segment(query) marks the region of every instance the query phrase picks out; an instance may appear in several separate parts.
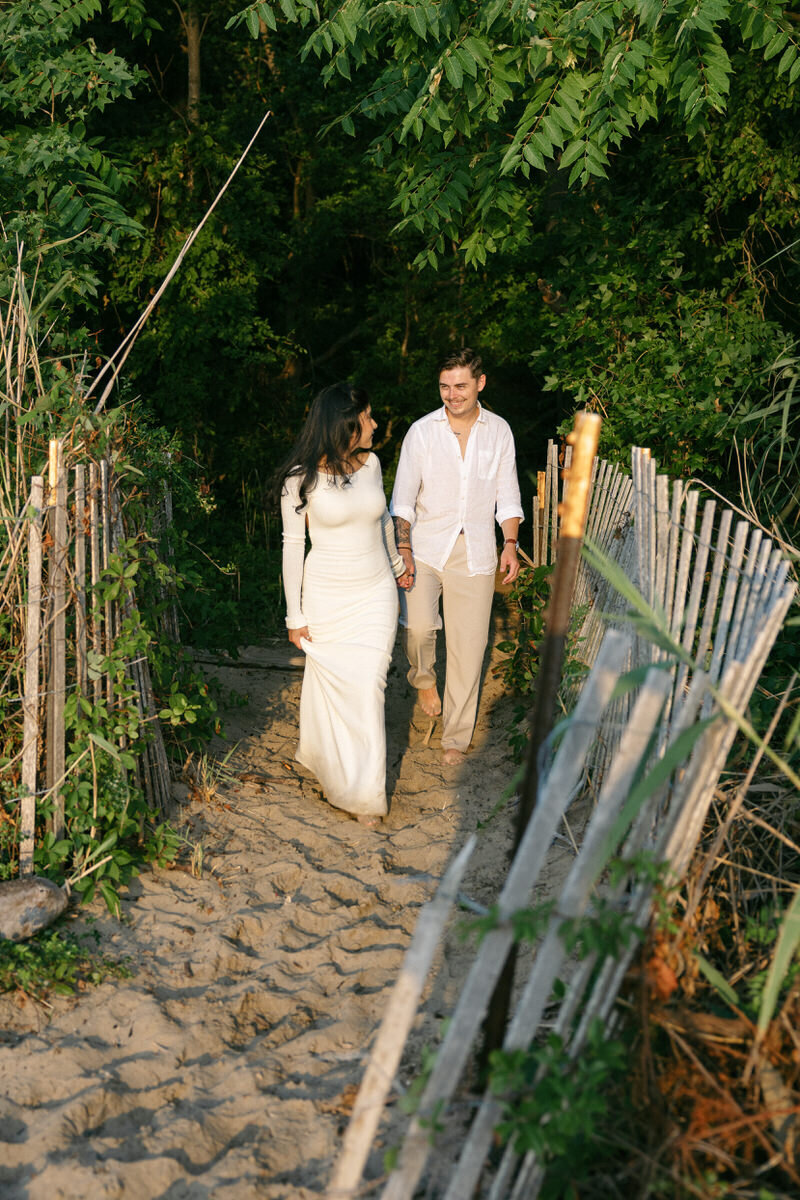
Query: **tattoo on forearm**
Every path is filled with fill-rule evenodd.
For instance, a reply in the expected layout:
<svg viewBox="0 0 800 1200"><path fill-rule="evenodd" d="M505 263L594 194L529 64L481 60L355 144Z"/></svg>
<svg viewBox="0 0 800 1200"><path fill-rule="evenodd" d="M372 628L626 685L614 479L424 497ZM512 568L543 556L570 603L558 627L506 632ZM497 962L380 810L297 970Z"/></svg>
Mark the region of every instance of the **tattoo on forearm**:
<svg viewBox="0 0 800 1200"><path fill-rule="evenodd" d="M411 528L410 522L399 517L395 517L395 533L397 545L410 545Z"/></svg>

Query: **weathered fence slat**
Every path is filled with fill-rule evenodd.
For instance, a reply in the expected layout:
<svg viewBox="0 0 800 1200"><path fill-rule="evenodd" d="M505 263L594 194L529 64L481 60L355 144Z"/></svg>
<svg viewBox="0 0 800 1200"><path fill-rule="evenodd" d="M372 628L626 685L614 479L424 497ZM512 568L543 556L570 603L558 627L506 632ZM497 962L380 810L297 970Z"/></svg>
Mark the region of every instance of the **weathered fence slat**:
<svg viewBox="0 0 800 1200"><path fill-rule="evenodd" d="M699 717L717 713L686 758L643 802L618 854L629 862L643 849L669 862L677 880L684 871L700 836L717 781L738 728L733 713L743 712L795 593L783 555L763 534L710 501L704 504L698 533L699 493L659 475L649 450L633 449L631 478L606 462L593 463L587 528L595 543L634 581L690 662L668 658L668 648L613 630L628 604L603 577L584 561L575 590L576 603L588 608L578 639L579 654L593 668L578 698L572 721L546 778L526 836L535 839L542 859L580 783L599 799L536 957L504 1043L507 1049L526 1047L537 1034L556 979L569 961L558 930L565 918L586 913L604 854L610 851L609 824L627 795L631 771L641 762L645 773ZM434 1113L463 1145L459 1162L437 1160L435 1174L445 1178L446 1200L460 1200L478 1190L501 1107L492 1096L484 1096L466 1137L459 1137L464 1108L460 1100L447 1109L472 1054L472 1046L510 941L509 915L527 901L541 865L522 842L498 901L499 924L483 940L469 973L415 1117L410 1123L399 1161L382 1194L383 1200L411 1200L430 1156L428 1124ZM636 947L598 961L594 955L568 973L566 994L548 1028L556 1028L571 1058L584 1052L594 1022L610 1036L618 1020L617 996ZM604 705L591 715L593 728L580 745L569 740L588 713L583 707L610 646L614 675L635 664L659 664L642 687ZM551 442L535 508L533 563L551 562L559 530L558 449ZM522 1159L508 1146L488 1186L491 1200L535 1200L547 1170L530 1153ZM603 897L642 928L648 923L653 899L651 882L613 885L603 884ZM648 694L652 707L644 721L642 705ZM650 763L641 761L645 742ZM428 1177L429 1192L438 1182Z"/></svg>
<svg viewBox="0 0 800 1200"><path fill-rule="evenodd" d="M611 1032L609 1014L636 948L632 941L629 949L617 957L609 956L602 962L588 1000L581 1011L580 1007L586 989L597 966L597 954L592 954L576 970L570 981L553 1029L563 1040L570 1058L575 1059L583 1049L593 1022L599 1020L606 1025L606 1034ZM647 804L643 806L623 846L620 857L628 861L643 848L652 848L654 837L660 828L654 821L654 815L660 807L660 796L652 796ZM637 884L632 897L626 906L628 883L624 878L615 887L608 889L607 904L617 907L628 907L633 923L643 927L646 923L653 889L648 885ZM534 1198L544 1178L544 1172L533 1153L528 1153L524 1159L513 1194ZM683 724L689 724L696 716L705 686L698 673L693 681L693 696L687 708ZM510 1144L505 1151L500 1171L503 1178L508 1180L519 1158ZM506 1193L492 1189L491 1200ZM679 735L680 729L673 729L673 739ZM524 1181L525 1191L520 1190L520 1180Z"/></svg>
<svg viewBox="0 0 800 1200"><path fill-rule="evenodd" d="M665 583L664 610L668 627L672 629L675 601L675 596L678 581L677 576L679 551L684 541L689 542L688 538L684 539L681 517L684 499L684 489L682 484L677 481L673 484L672 507L668 520L669 524L669 536Z"/></svg>
<svg viewBox="0 0 800 1200"><path fill-rule="evenodd" d="M656 475L656 508L655 512L656 530L656 544L663 548L663 553L654 553L655 563L655 590L654 595L655 603L662 612L667 613L666 595L667 577L667 566L670 556L670 549L673 541L669 507L669 479L664 475ZM663 659L665 652L660 651L658 657Z"/></svg>
<svg viewBox="0 0 800 1200"><path fill-rule="evenodd" d="M539 486L539 522L540 532L539 555L537 562L544 564L549 563L548 551L549 499L550 495L549 482L549 475L550 465L548 456L545 472L538 472Z"/></svg>
<svg viewBox="0 0 800 1200"><path fill-rule="evenodd" d="M711 547L711 541L716 504L712 499L704 505L701 527L697 548L688 603L682 606L684 614L684 621L681 639L682 649L688 654L692 654L695 647L695 636L702 595L705 583L707 563ZM687 502L687 536L684 543L687 550L687 560L691 553L696 523L697 493L693 491L688 498L694 502L690 524L688 515L689 507ZM676 675L675 694L681 696L689 669L687 664L681 662ZM680 611L676 607L672 627L672 636L677 637L680 632L679 623ZM682 583L682 594L685 594L685 585ZM702 662L703 654L696 660ZM688 561L686 567L688 573Z"/></svg>
<svg viewBox="0 0 800 1200"><path fill-rule="evenodd" d="M355 1103L340 1155L326 1195L331 1200L338 1197L351 1197L360 1182L364 1166L400 1061L401 1054L416 1011L435 951L476 843L474 834L449 866L434 897L422 911L375 1041Z"/></svg>
<svg viewBox="0 0 800 1200"><path fill-rule="evenodd" d="M619 673L619 662L624 661L626 636L613 630L600 651L595 668L586 682L561 745L541 789L539 801L525 833L498 900L499 926L488 933L482 943L480 958L473 963L421 1100L418 1115L412 1120L398 1166L385 1187L382 1200L409 1200L424 1168L430 1149L428 1129L422 1123L440 1102L447 1099L459 1080L513 938L507 917L525 905L545 861L546 854L566 806L581 775L583 759L591 741L596 724L611 695Z"/></svg>
<svg viewBox="0 0 800 1200"><path fill-rule="evenodd" d="M20 875L31 873L33 868L39 725L40 644L42 591L42 525L44 501L44 481L40 475L32 478L30 500L28 580L25 643L25 672L23 710L23 745L21 771L23 794L20 807Z"/></svg>
<svg viewBox="0 0 800 1200"><path fill-rule="evenodd" d="M98 667L102 652L102 628L96 590L100 577L101 563L100 544L99 485L98 470L95 462L89 462L89 506L91 582L93 595L93 603L91 627L91 646L94 663L93 695L95 705L99 704L102 696L102 680Z"/></svg>
<svg viewBox="0 0 800 1200"><path fill-rule="evenodd" d="M49 587L50 667L48 675L47 768L47 786L52 789L63 777L65 765L65 740L64 705L66 698L66 619L67 597L67 483L62 442L54 438L50 443L49 497L52 545L49 557ZM63 836L64 824L64 799L59 789L53 794L53 815L49 825L57 840Z"/></svg>
<svg viewBox="0 0 800 1200"><path fill-rule="evenodd" d="M23 704L22 794L20 802L20 872L32 871L37 804L48 800L54 809L47 826L60 838L64 829L63 783L67 776L64 713L68 687L100 704L105 699L110 715L117 704L115 671L100 669L104 656L110 659L121 631L120 602L97 601L104 567L125 536L121 512L108 461L89 462L88 481L84 463L75 465L74 492L71 497L63 447L56 438L50 444L48 481L33 477L30 504L23 506L15 523L15 559L20 555L26 535L28 544L27 598L20 596L27 604L24 635L25 674ZM144 736L136 767L136 781L143 789L152 808L166 817L171 799L170 771L146 658L124 663L132 681ZM37 776L40 761L44 761L44 794ZM133 611L133 592L125 598L126 610Z"/></svg>
<svg viewBox="0 0 800 1200"><path fill-rule="evenodd" d="M100 466L100 500L102 539L101 563L104 573L108 570L111 551L111 514L109 468L108 460L102 459ZM106 656L111 656L115 635L112 602L107 597L104 603L104 651ZM112 712L114 696L113 690L114 680L110 667L105 674L105 691L108 713Z"/></svg>
<svg viewBox="0 0 800 1200"><path fill-rule="evenodd" d="M594 885L609 854L609 839L636 772L642 761L662 710L671 680L663 671L652 670L642 688L611 768L605 780L594 812L578 854L563 886L515 1014L509 1026L503 1050L525 1049L535 1034L559 971L569 954L559 928L565 920L578 918L584 913ZM494 1126L500 1120L502 1105L496 1098L487 1093L480 1106L443 1200L459 1200L472 1195L492 1142Z"/></svg>
<svg viewBox="0 0 800 1200"><path fill-rule="evenodd" d="M551 526L549 532L549 562L554 564L558 532L558 507L559 503L558 490L559 477L558 448L554 443L551 448L549 467L550 487L550 518Z"/></svg>
<svg viewBox="0 0 800 1200"><path fill-rule="evenodd" d="M76 680L79 693L85 696L87 689L87 611L86 576L85 493L85 464L78 464L75 469L75 518L74 527L75 549L75 589L76 593L75 628Z"/></svg>
<svg viewBox="0 0 800 1200"><path fill-rule="evenodd" d="M725 654L736 594L740 583L742 563L748 534L751 528L746 521L739 521L735 529L732 549L726 565L725 580L714 637L708 673L712 683L716 683L719 678ZM706 712L710 710L710 697L706 703ZM709 615L709 625L713 622L714 614ZM711 628L708 632L709 645L711 643Z"/></svg>

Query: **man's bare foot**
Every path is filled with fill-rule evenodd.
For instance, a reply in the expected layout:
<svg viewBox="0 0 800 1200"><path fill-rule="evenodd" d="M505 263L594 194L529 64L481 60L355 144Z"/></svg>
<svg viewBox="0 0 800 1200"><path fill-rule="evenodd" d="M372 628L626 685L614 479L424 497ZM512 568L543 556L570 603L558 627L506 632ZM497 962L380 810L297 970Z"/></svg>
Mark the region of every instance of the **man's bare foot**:
<svg viewBox="0 0 800 1200"><path fill-rule="evenodd" d="M362 825L369 828L377 828L381 823L381 817L368 814L358 814L356 817L357 822Z"/></svg>
<svg viewBox="0 0 800 1200"><path fill-rule="evenodd" d="M443 751L442 758L443 763L448 766L457 766L464 762L465 756L463 752L455 748L449 748Z"/></svg>
<svg viewBox="0 0 800 1200"><path fill-rule="evenodd" d="M431 717L435 717L441 714L442 710L441 702L436 685L429 688L418 689L418 697L419 703L424 713Z"/></svg>

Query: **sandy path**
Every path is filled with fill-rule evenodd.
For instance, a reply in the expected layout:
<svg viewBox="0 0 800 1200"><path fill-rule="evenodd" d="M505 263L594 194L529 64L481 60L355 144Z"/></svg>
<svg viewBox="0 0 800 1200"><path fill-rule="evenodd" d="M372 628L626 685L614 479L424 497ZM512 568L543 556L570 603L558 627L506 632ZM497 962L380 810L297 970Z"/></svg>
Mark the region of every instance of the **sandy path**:
<svg viewBox="0 0 800 1200"><path fill-rule="evenodd" d="M108 981L77 999L57 999L51 1012L29 1002L0 998L0 1195L4 1200L111 1197L300 1200L322 1193L370 1042L419 913L456 848L488 813L513 772L505 741L511 705L488 674L469 771L445 771L439 765L438 728L425 746L430 721L419 712L397 665L391 671L387 707L391 813L382 831L367 830L323 802L311 778L292 768L300 672L271 669L277 650L248 648L243 657L261 666L216 671L222 685L244 698L226 719L229 738L239 743L230 765L245 781L221 786L214 801L184 806L184 829L204 846L203 876L156 869L139 877L125 900L122 925L95 906L89 914L107 952L130 959L132 978ZM409 1065L452 1003L465 969L465 953L450 935L405 1057ZM509 842L508 815L502 815L483 832L464 890L478 901L492 902ZM554 880L571 858L566 848L552 857ZM370 1161L372 1175L380 1173L380 1148Z"/></svg>

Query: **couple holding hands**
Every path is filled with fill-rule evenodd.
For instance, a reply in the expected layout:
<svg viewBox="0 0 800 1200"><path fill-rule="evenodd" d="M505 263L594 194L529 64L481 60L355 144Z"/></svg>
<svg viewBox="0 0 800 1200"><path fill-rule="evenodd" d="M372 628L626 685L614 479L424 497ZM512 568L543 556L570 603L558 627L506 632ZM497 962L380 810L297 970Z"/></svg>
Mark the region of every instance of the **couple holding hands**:
<svg viewBox="0 0 800 1200"><path fill-rule="evenodd" d="M448 355L439 366L440 408L412 424L403 442L389 514L384 496L380 464L370 449L376 427L367 393L346 383L326 388L315 399L294 450L276 476L283 522L283 573L289 640L306 653L296 759L317 776L327 800L372 827L386 814L384 694L400 609L409 664L408 678L426 715L443 713L442 758L448 767L460 764L473 736L497 565L494 519L501 525L504 542L500 560L504 583L512 582L520 572L515 545L522 514L512 433L506 421L482 407L478 398L486 382L480 357L467 347ZM443 706L434 671L442 601L447 658ZM312 545L305 556L306 532Z"/></svg>

